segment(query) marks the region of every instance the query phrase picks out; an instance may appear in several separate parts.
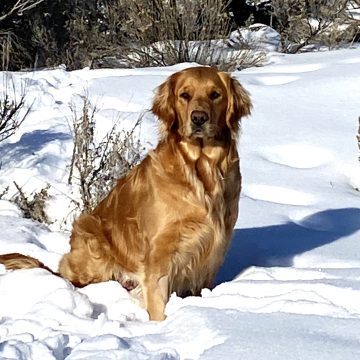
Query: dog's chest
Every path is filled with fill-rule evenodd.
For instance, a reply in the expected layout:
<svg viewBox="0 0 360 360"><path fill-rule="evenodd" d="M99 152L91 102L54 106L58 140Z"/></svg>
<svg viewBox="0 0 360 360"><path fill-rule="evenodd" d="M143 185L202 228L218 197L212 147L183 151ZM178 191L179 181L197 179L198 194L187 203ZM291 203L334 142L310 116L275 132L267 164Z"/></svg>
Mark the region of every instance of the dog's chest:
<svg viewBox="0 0 360 360"><path fill-rule="evenodd" d="M199 199L204 205L207 211L209 219L217 220L217 218L221 218L223 214L225 186L224 175L219 163L213 161L205 156L201 156L196 163L194 171L196 180L198 184L196 187L199 190L197 195Z"/></svg>
<svg viewBox="0 0 360 360"><path fill-rule="evenodd" d="M199 159L193 168L188 169L187 175L189 183L191 183L191 193L187 195L191 198L191 202L199 209L198 214L202 214L198 220L199 224L196 226L199 238L203 239L201 246L209 248L210 247L222 246L221 244L225 238L225 221L226 205L224 196L226 183L224 179L224 175L219 165L210 161L205 157ZM184 221L183 226L187 227L187 221ZM199 244L194 243L195 247Z"/></svg>

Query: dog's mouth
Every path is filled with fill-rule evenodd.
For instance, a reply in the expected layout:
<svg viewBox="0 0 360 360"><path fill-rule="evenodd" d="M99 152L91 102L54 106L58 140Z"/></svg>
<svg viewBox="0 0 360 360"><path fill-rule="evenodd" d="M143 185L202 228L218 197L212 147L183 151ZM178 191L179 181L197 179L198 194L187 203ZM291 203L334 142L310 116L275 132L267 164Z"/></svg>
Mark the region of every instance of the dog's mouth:
<svg viewBox="0 0 360 360"><path fill-rule="evenodd" d="M193 138L202 138L206 135L204 130L202 126L197 126L193 125L192 127L191 136Z"/></svg>
<svg viewBox="0 0 360 360"><path fill-rule="evenodd" d="M197 139L212 138L216 136L218 129L216 126L209 123L207 123L202 125L198 125L192 124L190 134L190 138L195 139Z"/></svg>

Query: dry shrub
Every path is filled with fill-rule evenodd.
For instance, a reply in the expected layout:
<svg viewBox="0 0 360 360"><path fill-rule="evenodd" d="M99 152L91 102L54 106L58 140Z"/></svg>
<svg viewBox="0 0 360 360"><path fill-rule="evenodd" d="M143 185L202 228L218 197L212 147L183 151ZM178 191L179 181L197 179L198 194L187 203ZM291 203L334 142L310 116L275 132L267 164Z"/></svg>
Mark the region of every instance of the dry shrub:
<svg viewBox="0 0 360 360"><path fill-rule="evenodd" d="M184 62L194 62L205 65L215 66L222 70L231 70L246 62L258 61L257 55L251 57L249 51L245 54L228 46L226 40L230 34L231 26L231 20L227 12L228 2L221 0L171 0L167 1L159 0L154 0L150 2L146 0L116 0L117 5L122 8L123 19L121 25L125 35L123 39L122 56L133 67L158 66L166 66Z"/></svg>
<svg viewBox="0 0 360 360"><path fill-rule="evenodd" d="M19 38L16 33L10 30L3 30L0 26L0 71L6 71L15 69L20 69L24 67L24 63L31 62L31 57L28 50L24 46L22 42Z"/></svg>
<svg viewBox="0 0 360 360"><path fill-rule="evenodd" d="M46 60L46 66L54 66L59 65L59 61L66 65L67 69L72 70L82 68L86 66L92 66L93 62L99 59L118 55L122 53L122 44L124 33L122 29L123 12L124 8L120 0L110 0L96 1L92 0L90 1L83 1L78 3L70 2L65 6L66 20L63 26L63 30L66 35L61 43L56 39L57 35L57 31L51 27L47 27L43 24L39 25L35 32L36 42L40 48L44 49L47 55Z"/></svg>
<svg viewBox="0 0 360 360"><path fill-rule="evenodd" d="M0 94L0 142L12 136L25 120L29 113L32 106L26 107L25 100L26 95L25 92L25 85L19 91L16 87L15 83L11 77L9 77L7 73L3 73L3 90Z"/></svg>
<svg viewBox="0 0 360 360"><path fill-rule="evenodd" d="M224 2L219 0L196 1L188 0L177 0L167 1L155 0L151 2L144 0L127 0L126 20L124 29L131 44L136 43L136 47L129 45L130 49L139 56L133 60L144 66L153 65L170 65L175 63L192 61L202 63L211 61L213 50L211 40L226 37L229 31L229 19L225 11ZM201 42L195 47L193 41Z"/></svg>
<svg viewBox="0 0 360 360"><path fill-rule="evenodd" d="M324 0L320 1L316 0L272 0L273 9L276 20L276 26L282 37L282 47L284 52L295 53L310 45L315 46L325 46L331 49L353 40L356 34L359 30L359 22L350 14L349 9L359 0Z"/></svg>
<svg viewBox="0 0 360 360"><path fill-rule="evenodd" d="M83 102L82 112L80 116L72 106L73 117L72 122L72 129L74 145L73 153L70 167L69 184L75 183L79 188L81 203L77 204L80 211L91 212L94 207L105 197L114 185L117 179L121 178L133 167L140 161L141 155L143 149L136 135L140 127L141 118L139 118L130 131L117 131L117 122L112 128L105 137L99 143L96 139L96 116L97 111L96 107L92 106L87 97L84 97Z"/></svg>
<svg viewBox="0 0 360 360"><path fill-rule="evenodd" d="M33 45L29 40L30 31L34 16L32 16L30 22L27 16L29 13L34 14L38 6L42 4L45 0L7 0L5 1L0 1L0 70L5 71L12 69L21 69L33 64L32 57L32 51Z"/></svg>
<svg viewBox="0 0 360 360"><path fill-rule="evenodd" d="M46 202L49 197L48 191L50 187L49 183L48 185L39 191L32 194L31 198L23 192L20 186L14 181L14 185L18 191L18 195L13 199L13 202L18 205L23 212L25 218L32 219L41 223L50 224L51 223L46 213Z"/></svg>
<svg viewBox="0 0 360 360"><path fill-rule="evenodd" d="M245 57L237 51L232 51L223 46L230 32L231 22L229 15L229 0L116 0L62 1L10 0L14 3L30 1L33 6L27 9L23 14L11 13L0 26L0 49L2 58L6 64L2 69L9 68L13 70L37 67L51 67L63 64L70 70L81 68L85 66L102 67L109 66L109 58L112 66L125 67L164 66L184 62L195 62L208 65L215 65L222 69L233 68L235 63L244 63L244 59L249 60L248 53ZM4 5L0 4L0 17Z"/></svg>

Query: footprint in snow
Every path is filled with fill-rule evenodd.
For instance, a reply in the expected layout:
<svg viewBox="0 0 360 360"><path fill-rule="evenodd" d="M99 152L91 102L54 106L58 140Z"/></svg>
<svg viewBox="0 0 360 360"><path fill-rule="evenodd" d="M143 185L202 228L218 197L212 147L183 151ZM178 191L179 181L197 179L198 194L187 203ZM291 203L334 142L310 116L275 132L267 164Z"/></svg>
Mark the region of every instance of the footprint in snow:
<svg viewBox="0 0 360 360"><path fill-rule="evenodd" d="M267 160L274 163L300 169L310 169L315 168L328 163L334 158L332 152L326 149L306 144L287 144L285 145L281 145L269 147L264 150L263 157Z"/></svg>
<svg viewBox="0 0 360 360"><path fill-rule="evenodd" d="M279 204L301 206L306 206L313 205L317 202L315 196L308 193L278 186L274 186L259 184L250 184L243 188L243 195L244 195L255 200L260 200Z"/></svg>
<svg viewBox="0 0 360 360"><path fill-rule="evenodd" d="M283 65L276 65L269 69L268 71L272 73L293 74L297 74L316 71L321 69L324 68L324 64L319 64L313 63L315 64L303 64Z"/></svg>
<svg viewBox="0 0 360 360"><path fill-rule="evenodd" d="M282 85L290 83L300 79L300 76L294 74L299 74L316 71L322 69L324 66L321 64L305 64L299 65L293 64L295 65L277 65L268 68L264 68L259 71L259 75L251 81L253 84L258 85L274 86L275 85Z"/></svg>
<svg viewBox="0 0 360 360"><path fill-rule="evenodd" d="M287 84L295 81L299 79L301 77L296 76L284 75L270 75L270 74L266 76L260 76L249 82L255 85L264 85L268 86L281 85Z"/></svg>
<svg viewBox="0 0 360 360"><path fill-rule="evenodd" d="M340 64L355 64L360 63L360 57L355 57L353 58L345 59L338 62Z"/></svg>

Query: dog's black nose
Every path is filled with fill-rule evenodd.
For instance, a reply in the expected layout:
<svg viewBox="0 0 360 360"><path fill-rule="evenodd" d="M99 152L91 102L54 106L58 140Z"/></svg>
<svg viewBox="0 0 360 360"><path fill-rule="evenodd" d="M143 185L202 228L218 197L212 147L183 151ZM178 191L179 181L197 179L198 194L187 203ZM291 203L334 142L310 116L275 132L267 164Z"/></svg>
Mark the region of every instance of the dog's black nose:
<svg viewBox="0 0 360 360"><path fill-rule="evenodd" d="M196 110L191 113L191 120L195 125L200 126L202 125L209 120L209 118L208 114L204 111L198 111Z"/></svg>

